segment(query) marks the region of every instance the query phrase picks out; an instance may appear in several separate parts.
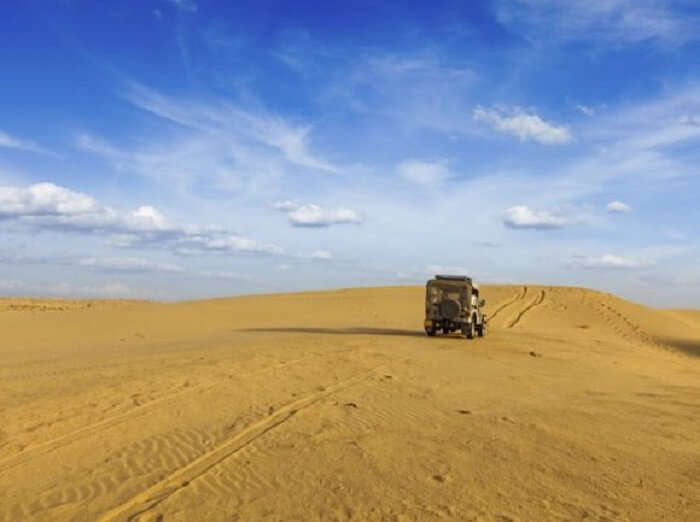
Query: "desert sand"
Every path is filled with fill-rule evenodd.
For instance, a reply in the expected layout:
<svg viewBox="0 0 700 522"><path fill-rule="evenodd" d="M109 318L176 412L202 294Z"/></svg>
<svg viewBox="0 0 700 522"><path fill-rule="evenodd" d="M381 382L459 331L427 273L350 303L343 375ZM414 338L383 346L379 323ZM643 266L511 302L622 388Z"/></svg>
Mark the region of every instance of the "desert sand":
<svg viewBox="0 0 700 522"><path fill-rule="evenodd" d="M122 521L493 520L700 521L700 311L651 309L603 293L573 288L526 286L484 286L491 321L488 337L469 341L458 336L429 338L422 332L424 289L417 287L379 288L247 297L172 304L131 301L0 300L0 521Z"/></svg>

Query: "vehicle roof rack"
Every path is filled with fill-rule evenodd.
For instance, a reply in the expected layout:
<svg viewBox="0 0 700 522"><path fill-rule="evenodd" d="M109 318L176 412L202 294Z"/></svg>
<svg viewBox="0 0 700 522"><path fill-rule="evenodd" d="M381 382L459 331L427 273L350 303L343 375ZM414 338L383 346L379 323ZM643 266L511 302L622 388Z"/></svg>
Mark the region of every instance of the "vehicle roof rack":
<svg viewBox="0 0 700 522"><path fill-rule="evenodd" d="M437 280L445 280L460 281L471 282L471 278L467 276L447 275L436 275L435 278Z"/></svg>

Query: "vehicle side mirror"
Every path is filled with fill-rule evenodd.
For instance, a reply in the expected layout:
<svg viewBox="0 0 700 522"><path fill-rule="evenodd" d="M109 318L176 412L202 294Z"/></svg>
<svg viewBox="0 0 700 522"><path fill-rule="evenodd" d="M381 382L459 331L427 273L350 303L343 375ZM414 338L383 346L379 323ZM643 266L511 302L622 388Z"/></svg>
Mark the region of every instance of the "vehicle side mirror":
<svg viewBox="0 0 700 522"><path fill-rule="evenodd" d="M480 307L484 307L486 305L486 301L485 299L481 299L480 301L479 299L479 305Z"/></svg>

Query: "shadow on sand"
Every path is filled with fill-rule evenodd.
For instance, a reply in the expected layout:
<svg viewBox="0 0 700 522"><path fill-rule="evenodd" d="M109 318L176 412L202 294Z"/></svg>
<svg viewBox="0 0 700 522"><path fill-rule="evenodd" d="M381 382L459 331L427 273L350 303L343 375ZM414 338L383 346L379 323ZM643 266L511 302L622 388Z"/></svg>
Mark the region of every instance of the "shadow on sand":
<svg viewBox="0 0 700 522"><path fill-rule="evenodd" d="M691 356L700 357L700 340L696 339L670 339L666 338L661 340L664 344L674 349L682 352L686 354Z"/></svg>
<svg viewBox="0 0 700 522"><path fill-rule="evenodd" d="M362 327L340 328L299 327L280 327L278 328L251 328L239 330L239 331L252 332L279 333L301 333L331 335L377 335L392 336L415 337L427 337L423 331L413 330L382 328Z"/></svg>

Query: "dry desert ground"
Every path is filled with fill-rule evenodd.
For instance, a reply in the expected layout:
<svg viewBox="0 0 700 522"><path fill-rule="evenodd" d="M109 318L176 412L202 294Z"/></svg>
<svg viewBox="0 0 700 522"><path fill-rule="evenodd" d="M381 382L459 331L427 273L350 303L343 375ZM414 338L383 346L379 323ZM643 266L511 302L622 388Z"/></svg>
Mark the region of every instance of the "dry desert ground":
<svg viewBox="0 0 700 522"><path fill-rule="evenodd" d="M171 304L129 301L0 300L0 521L154 521L473 520L700 521L700 311L654 310L599 292L574 288L527 286L487 286L482 289L491 319L488 337L469 341L457 336L429 338L422 332L424 289L417 287L378 288L246 297Z"/></svg>

